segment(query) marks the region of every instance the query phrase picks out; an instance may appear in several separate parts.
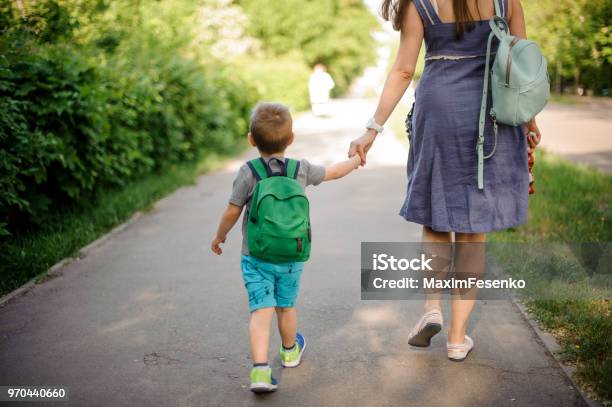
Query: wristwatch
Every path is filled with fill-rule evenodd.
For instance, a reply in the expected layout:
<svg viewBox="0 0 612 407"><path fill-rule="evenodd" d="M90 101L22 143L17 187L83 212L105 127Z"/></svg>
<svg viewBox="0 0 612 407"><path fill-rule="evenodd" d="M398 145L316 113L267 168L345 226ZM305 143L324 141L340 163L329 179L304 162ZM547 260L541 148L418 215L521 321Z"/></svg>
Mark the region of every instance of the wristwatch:
<svg viewBox="0 0 612 407"><path fill-rule="evenodd" d="M365 127L367 128L365 129L371 129L377 132L378 133L382 133L384 129L384 127L376 122L373 116L367 122Z"/></svg>

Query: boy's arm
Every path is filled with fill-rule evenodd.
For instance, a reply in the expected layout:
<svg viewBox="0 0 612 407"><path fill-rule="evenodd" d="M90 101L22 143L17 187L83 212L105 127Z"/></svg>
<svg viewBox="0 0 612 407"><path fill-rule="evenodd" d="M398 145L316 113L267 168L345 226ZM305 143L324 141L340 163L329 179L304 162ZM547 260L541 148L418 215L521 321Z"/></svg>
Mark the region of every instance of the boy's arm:
<svg viewBox="0 0 612 407"><path fill-rule="evenodd" d="M349 159L341 162L330 165L325 168L325 174L324 181L334 180L345 176L349 173L358 168L361 162L359 156L354 156Z"/></svg>
<svg viewBox="0 0 612 407"><path fill-rule="evenodd" d="M222 216L218 227L216 236L213 240L211 244L211 250L218 255L222 254L222 250L220 244L225 242L227 234L235 224L239 218L242 212L243 207L229 203Z"/></svg>

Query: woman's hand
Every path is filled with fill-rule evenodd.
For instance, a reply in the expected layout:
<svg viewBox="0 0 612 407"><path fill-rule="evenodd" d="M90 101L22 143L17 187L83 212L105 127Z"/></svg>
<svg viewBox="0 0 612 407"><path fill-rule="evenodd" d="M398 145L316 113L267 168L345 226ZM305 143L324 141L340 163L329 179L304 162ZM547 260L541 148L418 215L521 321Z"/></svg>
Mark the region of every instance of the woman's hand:
<svg viewBox="0 0 612 407"><path fill-rule="evenodd" d="M531 150L535 149L541 140L541 133L536 123L535 117L526 124L527 137L528 145ZM534 133L534 136L530 135L530 133Z"/></svg>
<svg viewBox="0 0 612 407"><path fill-rule="evenodd" d="M360 137L354 140L350 143L350 147L348 153L348 157L350 158L356 155L360 157L362 166L366 164L366 156L373 143L375 139L377 134L375 130L369 129L360 136Z"/></svg>

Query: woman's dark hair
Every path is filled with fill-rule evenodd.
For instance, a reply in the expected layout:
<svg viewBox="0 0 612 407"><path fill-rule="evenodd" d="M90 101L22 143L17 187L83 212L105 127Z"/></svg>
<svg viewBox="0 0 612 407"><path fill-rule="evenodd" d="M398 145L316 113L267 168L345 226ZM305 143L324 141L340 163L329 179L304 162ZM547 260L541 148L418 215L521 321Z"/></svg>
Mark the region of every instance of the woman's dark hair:
<svg viewBox="0 0 612 407"><path fill-rule="evenodd" d="M381 12L382 18L387 21L391 21L394 29L398 31L402 30L403 19L409 5L412 0L383 0L381 7Z"/></svg>
<svg viewBox="0 0 612 407"><path fill-rule="evenodd" d="M470 11L466 0L453 0L453 10L455 18L455 36L457 40L461 39L466 31L469 32L474 28L474 20L475 20ZM478 1L476 4L479 20L480 18L480 11L478 8Z"/></svg>
<svg viewBox="0 0 612 407"><path fill-rule="evenodd" d="M409 5L412 0L383 0L381 7L381 14L384 19L392 22L393 28L398 31L401 30L405 14ZM453 9L455 16L455 33L457 39L461 39L466 31L471 31L474 27L474 19L470 11L466 0L453 0ZM479 16L480 18L480 13L478 10Z"/></svg>

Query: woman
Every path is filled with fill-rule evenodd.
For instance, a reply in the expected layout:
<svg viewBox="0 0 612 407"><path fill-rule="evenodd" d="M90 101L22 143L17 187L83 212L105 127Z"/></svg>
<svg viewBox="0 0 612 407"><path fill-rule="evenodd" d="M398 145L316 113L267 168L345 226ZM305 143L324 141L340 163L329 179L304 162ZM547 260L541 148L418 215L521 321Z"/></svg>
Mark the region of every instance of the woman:
<svg viewBox="0 0 612 407"><path fill-rule="evenodd" d="M422 236L425 250L437 258L437 272L444 274L452 266L455 272L484 273L484 243L486 233L519 225L526 221L529 180L527 158L527 143L534 148L541 136L534 118L525 128L499 125L496 153L484 163L484 190L477 187L477 164L476 143L482 94L486 46L490 30L488 19L496 14L493 0L385 0L382 4L382 17L392 21L395 29L401 31L401 40L396 60L388 76L374 116L369 120L364 134L351 143L348 156L358 154L365 166L367 152L412 80L422 41L426 44L425 68L418 85L411 127L407 195L399 214L407 220L423 225ZM453 296L451 302L452 312L447 342L449 359L463 360L474 346L472 339L465 334L468 320L475 303L474 297ZM424 308L424 314L411 333L409 343L416 346L428 346L432 337L440 331L443 325L439 294L429 293ZM501 13L508 23L512 35L525 38L526 34L523 11L519 0L498 0ZM485 155L492 151L494 142L492 120L488 118L485 128ZM536 133L533 137L526 138L525 131ZM453 232L455 245L454 260L452 254ZM492 50L496 50L498 44L495 38Z"/></svg>

